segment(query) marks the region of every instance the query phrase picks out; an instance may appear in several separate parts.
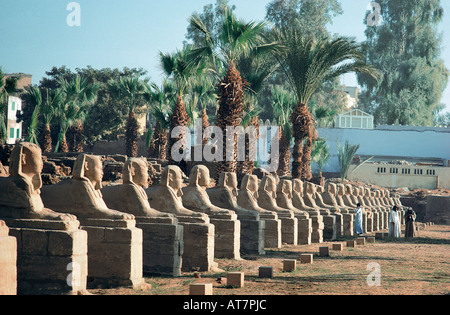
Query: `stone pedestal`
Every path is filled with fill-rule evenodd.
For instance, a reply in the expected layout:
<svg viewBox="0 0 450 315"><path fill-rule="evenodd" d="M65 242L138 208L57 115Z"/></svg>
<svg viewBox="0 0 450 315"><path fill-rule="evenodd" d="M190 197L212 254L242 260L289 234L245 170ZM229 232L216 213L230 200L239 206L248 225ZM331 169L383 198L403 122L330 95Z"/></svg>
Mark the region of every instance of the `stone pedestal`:
<svg viewBox="0 0 450 315"><path fill-rule="evenodd" d="M322 215L323 219L324 226L323 231L323 238L327 240L331 240L336 239L337 235L336 216L332 215L330 215L324 214L326 215Z"/></svg>
<svg viewBox="0 0 450 315"><path fill-rule="evenodd" d="M260 266L258 270L258 277L261 278L273 278L273 267L269 266Z"/></svg>
<svg viewBox="0 0 450 315"><path fill-rule="evenodd" d="M312 264L313 262L313 254L301 254L300 257L300 263L303 264Z"/></svg>
<svg viewBox="0 0 450 315"><path fill-rule="evenodd" d="M76 227L67 226L64 222L41 220L13 219L4 219L10 228L10 235L17 239L17 292L21 295L55 295L74 294L86 290L87 284L88 261L87 232L78 229L78 220Z"/></svg>
<svg viewBox="0 0 450 315"><path fill-rule="evenodd" d="M301 245L308 245L312 243L312 220L310 219L306 219L297 217L298 221L298 244Z"/></svg>
<svg viewBox="0 0 450 315"><path fill-rule="evenodd" d="M195 284L190 284L189 295L213 295L213 287L212 283L204 283L206 284L198 283L193 283Z"/></svg>
<svg viewBox="0 0 450 315"><path fill-rule="evenodd" d="M211 224L192 223L180 221L180 223L183 227L183 233L184 247L182 259L182 271L190 272L194 270L201 271L211 271L218 265L214 261L214 257L215 243L214 239L215 233L215 226Z"/></svg>
<svg viewBox="0 0 450 315"><path fill-rule="evenodd" d="M343 224L343 236L353 236L354 234L354 223L353 214L347 213L349 214L344 214L346 213L342 214Z"/></svg>
<svg viewBox="0 0 450 315"><path fill-rule="evenodd" d="M286 272L291 272L296 270L297 260L293 259L285 259L287 260L283 260L283 271Z"/></svg>
<svg viewBox="0 0 450 315"><path fill-rule="evenodd" d="M264 249L265 245L264 235L265 235L266 222L262 220L253 220L239 219L241 227L241 231L240 240L241 243L240 248L242 254L252 255L264 255L265 253Z"/></svg>
<svg viewBox="0 0 450 315"><path fill-rule="evenodd" d="M281 220L277 217L276 219L272 218L272 215L267 215L261 214L261 217L265 224L264 237L264 244L265 248L281 248L282 244L281 229Z"/></svg>
<svg viewBox="0 0 450 315"><path fill-rule="evenodd" d="M228 273L227 274L227 285L230 286L238 288L240 288L244 287L244 273L242 272L230 272Z"/></svg>
<svg viewBox="0 0 450 315"><path fill-rule="evenodd" d="M88 287L94 287L109 288L123 286L135 288L139 288L144 282L143 275L143 233L141 229L136 228L136 220L85 219L80 219L83 230L87 231L88 235Z"/></svg>
<svg viewBox="0 0 450 315"><path fill-rule="evenodd" d="M141 229L143 232L143 274L172 276L176 277L181 276L182 258L183 250L184 246L183 241L183 226L177 224L161 223L156 219L141 217L136 217L137 222L136 227Z"/></svg>
<svg viewBox="0 0 450 315"><path fill-rule="evenodd" d="M319 247L319 256L324 257L326 257L330 255L329 252L329 246L321 246L323 247Z"/></svg>
<svg viewBox="0 0 450 315"><path fill-rule="evenodd" d="M284 243L293 245L297 245L298 243L298 222L297 218L293 217L288 217L278 216L281 221L281 225L282 243Z"/></svg>
<svg viewBox="0 0 450 315"><path fill-rule="evenodd" d="M210 216L211 225L212 223L215 228L215 234L214 257L217 258L240 259L240 245L241 223L234 214L235 219L217 219L213 216Z"/></svg>
<svg viewBox="0 0 450 315"><path fill-rule="evenodd" d="M3 221L0 221L0 295L17 295L17 242L15 237L9 236L9 229Z"/></svg>

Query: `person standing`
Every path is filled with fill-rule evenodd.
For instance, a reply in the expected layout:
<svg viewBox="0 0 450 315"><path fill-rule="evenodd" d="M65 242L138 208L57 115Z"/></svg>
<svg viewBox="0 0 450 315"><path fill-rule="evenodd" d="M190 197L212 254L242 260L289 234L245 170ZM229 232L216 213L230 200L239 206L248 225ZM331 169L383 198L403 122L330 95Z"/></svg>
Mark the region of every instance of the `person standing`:
<svg viewBox="0 0 450 315"><path fill-rule="evenodd" d="M400 238L401 236L401 227L399 217L399 215L397 211L397 206L393 206L393 208L390 213L389 218L389 237Z"/></svg>
<svg viewBox="0 0 450 315"><path fill-rule="evenodd" d="M362 235L363 233L363 227L362 223L363 217L363 211L360 203L357 203L357 207L355 210L355 233L358 235Z"/></svg>
<svg viewBox="0 0 450 315"><path fill-rule="evenodd" d="M405 216L405 237L408 238L413 238L415 235L415 223L416 215L415 213L412 209L408 209Z"/></svg>

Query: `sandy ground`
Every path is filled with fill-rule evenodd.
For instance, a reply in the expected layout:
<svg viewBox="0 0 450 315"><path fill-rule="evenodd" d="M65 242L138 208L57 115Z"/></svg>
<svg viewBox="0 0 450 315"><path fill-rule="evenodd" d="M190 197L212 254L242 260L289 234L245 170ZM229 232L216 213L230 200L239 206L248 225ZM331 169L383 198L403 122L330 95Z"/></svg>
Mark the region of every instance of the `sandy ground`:
<svg viewBox="0 0 450 315"><path fill-rule="evenodd" d="M299 246L285 245L280 249L266 249L266 255L253 257L249 256L241 260L216 259L222 271L214 273L201 273L201 278L195 278L193 273L185 273L180 277L175 278L153 277L146 277L147 287L137 290L124 288L88 290L91 294L106 295L189 295L189 284L196 282L203 283L213 283L213 295L229 295L446 295L450 294L450 226L429 226L424 230L419 231L419 236L413 239L378 240L373 244L360 245L354 248L344 247L343 251L330 251L330 257L319 257L318 252L320 246L331 246L332 242ZM302 264L298 261L296 270L291 272L283 272L283 259L299 259L301 252L314 254L313 264ZM245 284L243 288L234 288L226 284L226 274L233 271L245 272ZM258 278L258 270L260 266L273 266L274 272L273 278L269 279ZM343 238L337 242L343 242L347 239ZM375 234L368 232L367 236Z"/></svg>

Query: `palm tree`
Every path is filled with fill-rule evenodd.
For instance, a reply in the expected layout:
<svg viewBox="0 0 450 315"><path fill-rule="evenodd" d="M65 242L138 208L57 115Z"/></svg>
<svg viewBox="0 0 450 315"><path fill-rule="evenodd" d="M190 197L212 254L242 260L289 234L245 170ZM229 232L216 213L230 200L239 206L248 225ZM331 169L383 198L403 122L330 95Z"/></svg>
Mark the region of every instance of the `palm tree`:
<svg viewBox="0 0 450 315"><path fill-rule="evenodd" d="M272 104L274 116L280 128L279 130L280 134L280 143L278 157L279 161L277 173L280 176L289 176L291 173L290 167L291 163L291 142L293 137L292 134L290 122L290 118L295 107L296 103L296 94L280 86L276 85L271 88L271 93L274 99Z"/></svg>
<svg viewBox="0 0 450 315"><path fill-rule="evenodd" d="M175 86L176 101L169 119L170 123L168 147L169 157L169 164L181 166L184 171L183 161L174 161L172 154L172 148L177 142L182 141L187 135L181 135L177 138L171 136L173 129L179 127L187 127L191 120L186 109L186 106L183 99L185 92L190 85L193 78L198 75L203 71L203 67L201 67L201 63L197 64L190 63L187 56L191 53L191 49L188 47L185 48L174 53L160 53L160 62L167 79L172 80ZM187 148L183 146L180 148L186 153Z"/></svg>
<svg viewBox="0 0 450 315"><path fill-rule="evenodd" d="M220 64L227 69L226 74L218 85L218 89L219 107L216 116L216 126L224 130L228 127L235 127L240 125L245 102L245 83L236 67L237 60L243 55L248 56L253 50L264 51L273 46L264 43L263 32L266 25L263 21L258 23L239 21L230 9L226 8L224 14L218 38L214 39L210 29L209 31L205 24L201 19L199 15L193 15L190 19L190 26L204 35L204 46L193 50L191 56L194 61L199 62L206 56L212 65ZM227 149L226 140L226 133L224 132L223 146L224 160L218 163L216 178L223 172L235 172L237 165L237 156L236 147ZM233 159L227 162L227 156L231 155L227 150L234 150Z"/></svg>
<svg viewBox="0 0 450 315"><path fill-rule="evenodd" d="M144 83L139 77L136 76L132 77L124 77L114 80L108 82L108 88L112 95L116 97L124 100L128 108L128 116L125 135L126 139L126 155L130 157L137 157L138 153L139 127L135 111L140 104L145 92Z"/></svg>
<svg viewBox="0 0 450 315"><path fill-rule="evenodd" d="M250 148L256 148L256 143L260 133L259 126L259 114L263 111L258 102L259 94L263 89L268 79L273 73L275 69L274 63L269 62L265 55L254 52L248 56L241 56L237 66L245 81L246 91L244 107L241 120L241 125L244 127L252 126L257 135L246 134L245 143L245 160L238 162L237 168L238 174L238 182L240 183L244 176L253 174L255 164L253 160L250 159Z"/></svg>
<svg viewBox="0 0 450 315"><path fill-rule="evenodd" d="M42 105L41 112L44 122L44 129L42 133L41 140L41 147L43 152L51 152L52 150L51 124L51 122L55 116L60 103L61 103L63 94L61 89L55 89L49 90L48 88L44 88L46 96L44 100Z"/></svg>
<svg viewBox="0 0 450 315"><path fill-rule="evenodd" d="M78 75L72 80L68 81L64 79L60 80L59 84L61 87L62 95L62 100L58 105L56 112L56 116L59 122L60 130L58 137L58 141L55 147L55 152L69 152L69 148L66 137L68 130L73 126L72 135L73 143L70 148L76 152L82 151L81 135L83 128L83 123L86 118L89 108L96 99L97 92L100 86L96 84L88 84L87 79Z"/></svg>
<svg viewBox="0 0 450 315"><path fill-rule="evenodd" d="M294 142L292 172L293 178L299 178L303 180L308 180L312 178L310 167L311 153L313 141L317 136L315 125L315 121L308 108L309 100L316 90L325 82L348 72L366 73L378 80L379 74L374 67L369 65L364 62L361 46L352 40L341 37L331 40L327 38L316 41L312 36L304 35L298 29L284 30L274 30L274 38L281 43L282 48L274 52L274 56L277 60L282 70L286 75L291 86L295 92L299 101L290 118L293 128Z"/></svg>
<svg viewBox="0 0 450 315"><path fill-rule="evenodd" d="M350 145L347 140L344 146L342 146L338 143L337 145L338 155L341 171L341 180L343 183L343 181L347 176L348 171L356 153L360 146L358 145Z"/></svg>
<svg viewBox="0 0 450 315"><path fill-rule="evenodd" d="M209 118L207 112L208 107L215 104L214 103L216 99L215 89L214 85L210 76L201 75L203 76L194 77L190 90L190 98L191 110L197 108L201 111L200 116L202 120L202 146L204 147L208 142L208 137L205 133L206 128L210 127ZM188 113L193 120L195 115L189 113L189 109Z"/></svg>
<svg viewBox="0 0 450 315"><path fill-rule="evenodd" d="M148 147L148 157L162 160L166 160L167 156L167 134L170 126L169 119L170 105L169 101L173 93L173 85L167 80L163 82L162 87L158 87L155 83L145 85L146 90L144 97L147 103L148 114L151 114L156 122L151 135Z"/></svg>
<svg viewBox="0 0 450 315"><path fill-rule="evenodd" d="M326 143L326 139L318 139L313 143L313 147L311 155L311 161L316 163L318 167L318 177L321 178L322 176L322 171L323 167L327 162L329 158L329 147Z"/></svg>
<svg viewBox="0 0 450 315"><path fill-rule="evenodd" d="M38 132L39 122L39 117L42 105L42 97L40 89L35 86L33 86L26 89L26 91L32 102L34 106L34 110L33 111L30 122L27 132L27 136L26 141L39 145L38 137L39 131Z"/></svg>

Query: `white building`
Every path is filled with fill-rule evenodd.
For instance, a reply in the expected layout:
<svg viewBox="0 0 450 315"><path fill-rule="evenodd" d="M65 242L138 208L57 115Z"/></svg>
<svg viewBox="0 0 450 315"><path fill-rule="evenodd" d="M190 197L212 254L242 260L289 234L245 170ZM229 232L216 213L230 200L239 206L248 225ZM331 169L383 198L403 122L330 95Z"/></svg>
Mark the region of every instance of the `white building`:
<svg viewBox="0 0 450 315"><path fill-rule="evenodd" d="M335 118L335 127L338 128L361 129L374 129L374 116L373 116L358 109L353 110L339 115Z"/></svg>
<svg viewBox="0 0 450 315"><path fill-rule="evenodd" d="M20 98L13 96L8 97L7 120L7 144L14 144L19 141L22 137L23 132L22 129L22 122L17 122L17 115L22 109L22 101Z"/></svg>

